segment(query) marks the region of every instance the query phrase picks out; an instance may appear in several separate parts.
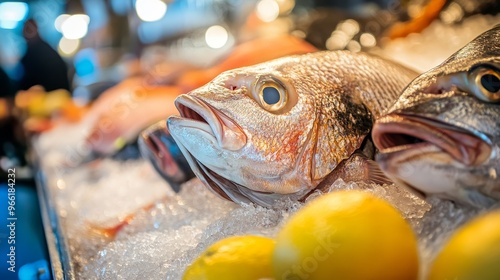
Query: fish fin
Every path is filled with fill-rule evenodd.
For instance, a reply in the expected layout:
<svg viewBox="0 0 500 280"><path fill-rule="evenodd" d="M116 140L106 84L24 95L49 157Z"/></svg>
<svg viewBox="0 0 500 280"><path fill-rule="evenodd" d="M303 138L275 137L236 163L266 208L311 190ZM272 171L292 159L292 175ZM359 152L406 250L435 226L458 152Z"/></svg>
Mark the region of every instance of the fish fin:
<svg viewBox="0 0 500 280"><path fill-rule="evenodd" d="M234 185L228 180L213 173L209 172L205 166L201 165L200 164L200 168L206 176L212 181L212 184L208 183L208 182L204 176L202 181L209 187L209 189L213 191L220 196L228 200L236 202L241 201L247 202L246 197L242 195Z"/></svg>
<svg viewBox="0 0 500 280"><path fill-rule="evenodd" d="M255 203L264 207L272 207L275 201L280 198L280 194L257 192L249 189L236 183L226 179L214 173L208 171L205 166L199 166L203 169L206 175L213 183L207 185L216 193L224 198L239 204L246 203Z"/></svg>
<svg viewBox="0 0 500 280"><path fill-rule="evenodd" d="M368 158L362 152L358 151L352 155L347 159L340 162L334 170L326 176L323 179L314 190L306 195L307 196L316 190L323 191L327 191L333 183L339 179L341 179L347 182L359 182L380 184L381 185L394 183L388 178L385 175L374 160Z"/></svg>
<svg viewBox="0 0 500 280"><path fill-rule="evenodd" d="M375 161L370 159L366 159L365 164L366 164L365 169L366 167L366 175L365 181L368 183L373 183L381 185L386 184L390 184L394 183L387 177L386 176Z"/></svg>
<svg viewBox="0 0 500 280"><path fill-rule="evenodd" d="M272 208L276 203L276 201L283 199L284 194L258 192L251 190L243 186L241 186L237 188L241 193L243 195L249 199L252 202L264 207L268 208Z"/></svg>
<svg viewBox="0 0 500 280"><path fill-rule="evenodd" d="M212 183L205 183L213 191L220 196L224 198L239 204L255 203L256 204L264 207L271 208L276 204L276 201L284 199L284 194L272 193L260 192L252 190L246 187L226 179L214 173L210 172L202 165L199 166L203 171L206 176L210 179Z"/></svg>
<svg viewBox="0 0 500 280"><path fill-rule="evenodd" d="M354 155L359 162L362 167L364 167L365 172L363 177L363 181L367 183L373 183L381 185L386 184L391 184L394 182L387 177L374 159L375 155L375 147L372 139L368 135L364 140L360 148Z"/></svg>
<svg viewBox="0 0 500 280"><path fill-rule="evenodd" d="M498 201L493 198L486 195L480 192L476 189L466 188L462 188L464 189L459 189L458 195L450 192L449 197L456 201L465 201L467 204L477 208L488 208L494 205Z"/></svg>

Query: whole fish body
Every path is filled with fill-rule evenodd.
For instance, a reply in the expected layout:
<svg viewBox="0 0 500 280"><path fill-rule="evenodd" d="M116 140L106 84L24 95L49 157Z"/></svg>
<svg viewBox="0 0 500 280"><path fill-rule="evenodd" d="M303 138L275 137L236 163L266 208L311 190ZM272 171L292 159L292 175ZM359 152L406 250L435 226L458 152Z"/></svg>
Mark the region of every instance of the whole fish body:
<svg viewBox="0 0 500 280"><path fill-rule="evenodd" d="M301 199L312 191L323 181L334 173L336 177L351 178L345 171L353 167L347 163L363 163L359 154L364 140L369 134L375 119L396 100L402 90L417 74L411 70L390 61L363 53L352 53L345 51L331 52L326 51L287 57L248 67L231 70L223 73L204 86L178 97L175 103L181 115L168 118L168 129L197 177L208 187L224 198L238 202L252 202L269 207L279 198ZM379 175L369 164L367 171L359 176L375 178Z"/></svg>
<svg viewBox="0 0 500 280"><path fill-rule="evenodd" d="M431 194L482 207L489 205L500 199L500 147L500 24L479 36L438 66L421 75L409 84L387 115L377 120L372 133L374 143L381 153L377 157L377 161L384 172L399 184L409 186L425 194Z"/></svg>

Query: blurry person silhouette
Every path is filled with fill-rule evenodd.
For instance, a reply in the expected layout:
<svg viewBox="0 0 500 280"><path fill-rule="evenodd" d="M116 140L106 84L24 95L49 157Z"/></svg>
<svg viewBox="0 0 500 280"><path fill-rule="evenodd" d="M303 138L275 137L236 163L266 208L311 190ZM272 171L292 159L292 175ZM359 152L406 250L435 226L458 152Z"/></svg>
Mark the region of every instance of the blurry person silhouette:
<svg viewBox="0 0 500 280"><path fill-rule="evenodd" d="M40 85L44 87L46 91L51 91L57 89L65 89L70 91L70 87L68 75L68 67L64 61L55 50L40 37L37 24L33 19L28 19L25 24L23 30L23 35L26 40L27 44L26 52L22 58L21 63L24 73L19 84L19 89L26 90L35 85Z"/></svg>

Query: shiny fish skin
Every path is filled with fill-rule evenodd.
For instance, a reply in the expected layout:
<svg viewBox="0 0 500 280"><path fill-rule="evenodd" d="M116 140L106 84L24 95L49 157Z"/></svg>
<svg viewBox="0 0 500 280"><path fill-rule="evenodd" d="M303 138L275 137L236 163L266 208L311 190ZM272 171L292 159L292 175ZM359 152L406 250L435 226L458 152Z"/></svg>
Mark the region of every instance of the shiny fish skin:
<svg viewBox="0 0 500 280"><path fill-rule="evenodd" d="M353 155L370 131L375 118L381 115L397 98L404 86L416 76L415 72L397 64L371 55L342 52L321 52L292 56L257 65L224 72L208 84L185 95L178 97L176 101L181 117L171 116L168 121L168 129L188 160L195 174L209 187L224 198L239 202L253 202L267 206L272 205L276 199L284 197L299 199L316 187L339 163ZM287 98L284 107L275 112L267 111L258 95L269 83Z"/></svg>
<svg viewBox="0 0 500 280"><path fill-rule="evenodd" d="M431 194L480 207L486 207L500 199L500 179L497 175L500 171L500 104L496 101L489 101L482 91L483 81L479 79L483 73L500 73L500 24L472 41L437 67L421 75L409 84L387 115L380 118L375 125L372 135L375 144L381 152L376 159L385 173L400 184L410 186L425 194Z"/></svg>

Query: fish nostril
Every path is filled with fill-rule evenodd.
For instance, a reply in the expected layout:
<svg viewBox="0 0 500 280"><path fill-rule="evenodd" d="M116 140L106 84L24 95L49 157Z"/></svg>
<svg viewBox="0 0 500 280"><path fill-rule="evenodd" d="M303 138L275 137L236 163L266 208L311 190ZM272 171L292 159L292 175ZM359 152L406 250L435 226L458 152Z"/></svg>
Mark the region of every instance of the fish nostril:
<svg viewBox="0 0 500 280"><path fill-rule="evenodd" d="M438 84L434 84L428 87L421 91L424 93L429 94L434 94L439 95L444 93L445 91L446 93L446 89L442 87L437 85Z"/></svg>
<svg viewBox="0 0 500 280"><path fill-rule="evenodd" d="M240 89L245 83L245 81L240 78L236 78L231 80L223 82L223 87L224 87L232 91L234 91Z"/></svg>
<svg viewBox="0 0 500 280"><path fill-rule="evenodd" d="M227 86L225 87L233 91L239 89L239 86L234 84L228 84L224 85Z"/></svg>

